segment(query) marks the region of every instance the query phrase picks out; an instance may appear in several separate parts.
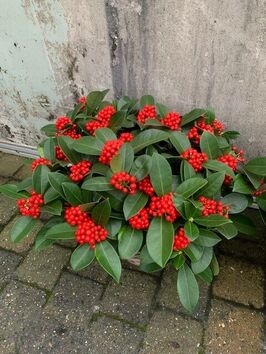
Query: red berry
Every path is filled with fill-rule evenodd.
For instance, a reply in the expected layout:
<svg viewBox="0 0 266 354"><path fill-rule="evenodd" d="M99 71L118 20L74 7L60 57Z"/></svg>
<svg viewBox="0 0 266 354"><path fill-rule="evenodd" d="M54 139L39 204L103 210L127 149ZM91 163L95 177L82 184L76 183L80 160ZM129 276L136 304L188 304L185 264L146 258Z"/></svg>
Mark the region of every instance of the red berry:
<svg viewBox="0 0 266 354"><path fill-rule="evenodd" d="M59 146L56 146L55 149L56 158L59 160L68 161L68 159Z"/></svg>
<svg viewBox="0 0 266 354"><path fill-rule="evenodd" d="M203 170L203 163L207 162L208 160L207 156L205 153L201 153L196 150L197 149L189 148L181 154L181 157L189 162L196 172Z"/></svg>
<svg viewBox="0 0 266 354"><path fill-rule="evenodd" d="M143 192L150 196L153 196L155 192L154 193L154 189L150 181L150 177L148 176L146 177L140 181L139 181L138 185L138 189Z"/></svg>
<svg viewBox="0 0 266 354"><path fill-rule="evenodd" d="M229 206L223 205L222 202L218 202L214 200L205 198L204 196L200 196L199 198L199 202L202 203L203 207L202 208L202 216L207 216L213 214L215 214L223 216L227 218L228 218Z"/></svg>
<svg viewBox="0 0 266 354"><path fill-rule="evenodd" d="M94 249L97 242L98 243L103 241L107 238L108 234L108 231L101 226L95 224L90 218L86 221L78 225L78 228L75 234L76 241L80 244L88 243L92 249Z"/></svg>
<svg viewBox="0 0 266 354"><path fill-rule="evenodd" d="M21 199L17 200L17 204L20 212L23 216L30 216L35 219L39 217L40 213L41 213L40 206L44 204L44 200L41 194L36 194L36 192L32 191L31 196L25 199Z"/></svg>
<svg viewBox="0 0 266 354"><path fill-rule="evenodd" d="M90 132L91 135L95 135L95 131L100 128L108 127L111 117L116 113L116 109L112 106L110 105L103 108L103 109L99 111L97 116L95 120L93 121L88 122L85 127L86 130Z"/></svg>
<svg viewBox="0 0 266 354"><path fill-rule="evenodd" d="M149 220L149 213L147 208L143 208L143 209L139 211L136 215L129 219L129 223L133 229L141 230L145 230L148 229L150 223Z"/></svg>
<svg viewBox="0 0 266 354"><path fill-rule="evenodd" d="M186 248L190 243L190 241L185 234L184 229L185 228L181 228L183 227L179 228L177 234L175 235L173 249L175 251L180 251Z"/></svg>
<svg viewBox="0 0 266 354"><path fill-rule="evenodd" d="M123 142L123 143L127 142L131 142L134 138L134 135L130 133L121 133L121 134L118 139L119 140Z"/></svg>
<svg viewBox="0 0 266 354"><path fill-rule="evenodd" d="M65 209L65 218L66 222L70 224L72 226L74 226L82 224L91 220L89 216L88 216L86 212L81 210L80 206L75 206L77 207L72 206Z"/></svg>
<svg viewBox="0 0 266 354"><path fill-rule="evenodd" d="M235 156L228 154L223 156L222 156L217 159L219 161L224 163L230 167L235 173L237 169L238 160ZM233 180L232 176L226 175L224 180L224 184L226 185L230 185Z"/></svg>
<svg viewBox="0 0 266 354"><path fill-rule="evenodd" d="M39 158L32 162L31 167L31 168L33 172L35 168L39 165L48 165L48 166L52 164L50 160L46 159L41 157L42 158Z"/></svg>
<svg viewBox="0 0 266 354"><path fill-rule="evenodd" d="M156 196L152 196L151 199L148 209L150 215L154 217L159 216L165 216L165 219L173 223L180 215L175 208L173 203L172 194L170 193L160 197Z"/></svg>
<svg viewBox="0 0 266 354"><path fill-rule="evenodd" d="M92 165L93 164L86 160L84 160L70 167L70 172L71 172L69 176L70 176L71 180L75 182L79 182L83 180L85 176L89 173L92 166Z"/></svg>
<svg viewBox="0 0 266 354"><path fill-rule="evenodd" d="M149 119L155 119L157 115L156 111L156 107L152 105L145 105L139 112L137 116L137 120L141 123L143 124Z"/></svg>
<svg viewBox="0 0 266 354"><path fill-rule="evenodd" d="M172 130L178 130L180 129L179 125L181 120L179 113L175 112L169 112L164 118L160 119L160 121L163 125L168 127Z"/></svg>
<svg viewBox="0 0 266 354"><path fill-rule="evenodd" d="M137 186L137 182L136 177L128 174L129 173L123 172L114 173L110 180L110 184L114 186L117 189L123 192L123 193L134 194L135 194Z"/></svg>
<svg viewBox="0 0 266 354"><path fill-rule="evenodd" d="M58 117L55 123L55 126L58 131L61 131L65 129L70 125L72 125L72 123L71 119L65 116L62 116Z"/></svg>

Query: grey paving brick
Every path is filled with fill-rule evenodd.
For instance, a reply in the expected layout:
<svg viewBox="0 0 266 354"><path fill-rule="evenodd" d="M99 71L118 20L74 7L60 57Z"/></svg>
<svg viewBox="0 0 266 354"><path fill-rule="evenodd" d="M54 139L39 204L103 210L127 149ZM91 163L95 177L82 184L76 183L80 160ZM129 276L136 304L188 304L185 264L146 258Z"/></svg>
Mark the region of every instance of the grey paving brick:
<svg viewBox="0 0 266 354"><path fill-rule="evenodd" d="M31 167L31 162L34 160L29 160L28 159L29 163L25 163L24 161L23 167L22 165L16 173L15 173L14 177L17 179L22 180L30 176L31 176L32 172Z"/></svg>
<svg viewBox="0 0 266 354"><path fill-rule="evenodd" d="M0 236L0 247L4 248L8 250L11 250L18 253L22 253L29 250L34 241L35 237L41 226L41 224L40 223L36 225L32 231L21 241L17 243L15 243L11 242L10 237L10 232L13 225L20 216L18 216L11 222L1 231Z"/></svg>
<svg viewBox="0 0 266 354"><path fill-rule="evenodd" d="M76 321L79 323L88 321L93 313L99 309L99 300L103 290L103 286L90 280L68 273L63 273L58 283L54 289L51 297L46 307L46 312L49 314L56 314L63 319L67 318L72 321Z"/></svg>
<svg viewBox="0 0 266 354"><path fill-rule="evenodd" d="M137 323L147 322L150 308L151 308L153 298L157 284L156 279L147 275L132 271L124 270L119 284L116 284L113 280L108 284L101 306L102 311L115 314L127 320Z"/></svg>
<svg viewBox="0 0 266 354"><path fill-rule="evenodd" d="M67 263L70 255L70 251L54 245L40 252L36 252L33 248L29 253L23 262L17 269L17 274L19 279L27 282L36 284L40 287L51 290L55 284L60 274L62 269Z"/></svg>
<svg viewBox="0 0 266 354"><path fill-rule="evenodd" d="M0 353L3 354L17 354L18 351L16 345L14 341L10 340L6 340L4 339L5 340L0 340Z"/></svg>
<svg viewBox="0 0 266 354"><path fill-rule="evenodd" d="M220 271L219 275L213 285L213 294L219 297L247 305L252 305L256 308L262 308L264 305L264 297L263 284L264 278L263 271L260 267L244 261L223 256L219 257Z"/></svg>
<svg viewBox="0 0 266 354"><path fill-rule="evenodd" d="M208 326L205 337L205 343L206 353L211 354L230 354L234 353L253 354L258 354L262 353L262 340L263 316L247 308L239 307L223 302L224 301L213 300L208 322Z"/></svg>
<svg viewBox="0 0 266 354"><path fill-rule="evenodd" d="M5 177L9 177L14 175L19 169L23 164L23 157L21 157L14 155L6 154L2 154L4 155L0 156L0 176Z"/></svg>
<svg viewBox="0 0 266 354"><path fill-rule="evenodd" d="M103 284L106 284L108 280L109 279L110 279L108 275L99 264L95 261L86 268L78 272L74 272L69 264L67 268L68 268L68 270L74 274L77 274L88 278Z"/></svg>
<svg viewBox="0 0 266 354"><path fill-rule="evenodd" d="M0 270L1 268L0 275L0 286L2 286L8 282L12 279L16 278L16 275L15 270L21 260L21 257L15 254L8 252L0 250Z"/></svg>
<svg viewBox="0 0 266 354"><path fill-rule="evenodd" d="M190 314L184 309L179 300L177 292L177 276L178 272L172 267L168 267L165 271L163 275L160 289L158 294L157 301L160 306L168 308L178 313L179 312L184 313L196 318L203 318L206 313L209 296L209 285L199 280L198 282L200 290L200 299L198 305L193 314Z"/></svg>
<svg viewBox="0 0 266 354"><path fill-rule="evenodd" d="M98 353L119 354L137 354L143 337L144 332L136 328L134 328L127 324L105 316L100 316L92 324L90 331L91 338L90 339L90 349L87 353L100 354ZM98 336L101 332L102 336Z"/></svg>
<svg viewBox="0 0 266 354"><path fill-rule="evenodd" d="M146 335L144 339L142 350L139 352L142 354L184 354L186 353L191 354L198 353L202 338L203 333L203 329L200 323L193 319L186 319L178 315L164 311L156 311L153 316L148 326Z"/></svg>
<svg viewBox="0 0 266 354"><path fill-rule="evenodd" d="M16 214L18 209L17 210L16 200L12 199L9 198L3 195L0 195L0 225L4 225Z"/></svg>
<svg viewBox="0 0 266 354"><path fill-rule="evenodd" d="M0 176L0 185L5 184L8 182L8 178L5 178Z"/></svg>

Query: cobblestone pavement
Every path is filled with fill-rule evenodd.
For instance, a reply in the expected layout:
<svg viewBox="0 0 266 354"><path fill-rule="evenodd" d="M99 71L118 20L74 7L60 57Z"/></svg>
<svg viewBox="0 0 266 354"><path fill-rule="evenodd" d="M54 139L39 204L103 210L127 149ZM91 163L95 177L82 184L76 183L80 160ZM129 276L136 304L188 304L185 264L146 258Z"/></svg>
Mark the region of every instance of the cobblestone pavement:
<svg viewBox="0 0 266 354"><path fill-rule="evenodd" d="M128 264L124 264L124 270L120 285L116 285L97 264L76 274L71 271L68 263L71 250L71 244L67 247L59 244L39 253L35 253L32 246L37 229L20 243L15 245L9 241L9 230L16 217L15 203L4 196L0 196L0 347L0 354L70 353L121 354L125 353L158 354L178 353L187 354L201 353L210 354L258 354L263 352L264 269L265 263L265 227L260 226L257 235L253 239L242 236L229 242L225 241L219 246L220 274L211 287L201 284L201 300L197 311L192 315L185 313L176 296L175 274L170 268L159 274L148 275L138 271ZM0 183L21 180L30 173L30 167L23 165L23 158L0 153ZM254 219L258 217L257 213L252 211Z"/></svg>

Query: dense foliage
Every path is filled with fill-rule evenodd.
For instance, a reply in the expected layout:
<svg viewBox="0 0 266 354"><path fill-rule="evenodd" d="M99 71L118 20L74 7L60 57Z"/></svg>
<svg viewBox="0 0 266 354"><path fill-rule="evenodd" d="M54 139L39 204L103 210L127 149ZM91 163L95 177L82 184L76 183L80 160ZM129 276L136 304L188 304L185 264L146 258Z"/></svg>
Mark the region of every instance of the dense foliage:
<svg viewBox="0 0 266 354"><path fill-rule="evenodd" d="M258 204L264 223L266 219L266 196L264 186L266 171L266 158L261 157L245 162L243 152L231 143L240 134L235 131L225 131L222 123L217 120L212 109L195 109L182 117L176 112L172 112L165 106L156 102L153 97L147 95L138 100L125 97L113 102L103 101L107 91L99 92L95 91L80 99L73 109L54 123L41 128L47 137L38 147L40 157L32 163L32 176L15 185L9 184L0 187L0 192L16 200L21 216L14 225L11 232L11 239L15 242L22 240L40 219L46 221L36 237L35 250L40 251L57 241L72 239L78 244L71 257L71 264L74 270L78 271L90 265L94 259L118 282L121 274L121 260L128 260L139 254L141 271L157 272L169 264L177 270L177 291L181 302L187 310L193 311L199 299L198 278L210 283L220 270L213 249L222 238L231 239L240 232L250 234L255 231L255 224L242 212L254 202Z"/></svg>

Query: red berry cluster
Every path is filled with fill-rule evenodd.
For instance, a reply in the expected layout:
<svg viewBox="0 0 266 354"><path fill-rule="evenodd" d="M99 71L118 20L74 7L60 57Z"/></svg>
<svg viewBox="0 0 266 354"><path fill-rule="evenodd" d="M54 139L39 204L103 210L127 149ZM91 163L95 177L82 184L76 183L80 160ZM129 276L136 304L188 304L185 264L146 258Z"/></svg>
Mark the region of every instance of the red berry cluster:
<svg viewBox="0 0 266 354"><path fill-rule="evenodd" d="M47 159L40 157L42 158L39 158L32 162L31 167L32 171L34 171L37 166L42 165L49 165L47 166L51 165L51 161Z"/></svg>
<svg viewBox="0 0 266 354"><path fill-rule="evenodd" d="M256 197L260 196L265 193L266 193L266 189L265 188L263 189L259 189L252 193L252 195Z"/></svg>
<svg viewBox="0 0 266 354"><path fill-rule="evenodd" d="M146 208L141 209L136 215L129 219L129 223L133 229L142 230L148 229L150 223L149 220L149 210Z"/></svg>
<svg viewBox="0 0 266 354"><path fill-rule="evenodd" d="M81 96L77 101L78 104L82 104L82 108L84 108L86 103L86 96Z"/></svg>
<svg viewBox="0 0 266 354"><path fill-rule="evenodd" d="M73 206L71 207L66 208L65 213L65 218L66 222L70 224L72 226L80 225L90 220L89 216L85 213L87 212L81 210L80 206L76 206L76 207Z"/></svg>
<svg viewBox="0 0 266 354"><path fill-rule="evenodd" d="M171 129L169 130L178 130L180 129L179 125L181 120L181 116L176 112L169 112L164 118L160 119L161 124L162 124L167 127Z"/></svg>
<svg viewBox="0 0 266 354"><path fill-rule="evenodd" d="M224 125L219 121L215 119L211 125L210 124L206 124L205 119L202 119L197 122L196 123L194 127L190 129L187 135L189 139L193 141L195 144L199 144L202 131L207 131L213 134L216 133L220 135L224 130Z"/></svg>
<svg viewBox="0 0 266 354"><path fill-rule="evenodd" d="M140 181L139 181L138 185L138 189L143 192L150 196L153 196L155 192L150 180L150 177L148 176L146 177Z"/></svg>
<svg viewBox="0 0 266 354"><path fill-rule="evenodd" d="M62 131L71 126L72 126L72 122L70 118L65 116L62 116L58 117L55 123L55 128L56 126L57 131Z"/></svg>
<svg viewBox="0 0 266 354"><path fill-rule="evenodd" d="M222 156L217 159L219 161L224 163L230 167L234 172L236 172L238 161L238 159L234 156L230 154L229 154ZM224 180L224 184L226 185L230 185L233 179L231 176L227 175L226 175Z"/></svg>
<svg viewBox="0 0 266 354"><path fill-rule="evenodd" d="M228 216L229 206L223 205L222 202L218 202L214 200L205 198L204 196L200 196L199 201L200 202L201 202L203 206L202 211L202 216L207 216L213 214L217 214L225 217L228 218Z"/></svg>
<svg viewBox="0 0 266 354"><path fill-rule="evenodd" d="M128 193L132 195L135 194L137 186L137 182L136 177L128 174L129 173L123 172L118 172L114 174L113 175L110 180L110 184L114 186L117 189L123 192L124 193Z"/></svg>
<svg viewBox="0 0 266 354"><path fill-rule="evenodd" d="M23 216L30 216L35 219L39 217L40 213L41 213L40 206L44 204L44 200L41 194L36 194L36 192L32 191L31 196L25 199L19 199L17 202L18 207L20 212Z"/></svg>
<svg viewBox="0 0 266 354"><path fill-rule="evenodd" d="M146 105L138 112L137 119L138 121L143 124L149 119L155 119L157 115L156 111L156 107L152 105Z"/></svg>
<svg viewBox="0 0 266 354"><path fill-rule="evenodd" d="M104 164L109 165L111 160L118 152L120 148L125 142L129 142L133 140L134 136L130 133L122 133L118 139L116 140L112 140L108 141L105 143L100 155L99 160L100 162Z"/></svg>
<svg viewBox="0 0 266 354"><path fill-rule="evenodd" d="M55 149L55 154L57 159L59 160L68 161L68 159L59 146L56 146Z"/></svg>
<svg viewBox="0 0 266 354"><path fill-rule="evenodd" d="M213 127L215 132L219 135L221 135L223 132L225 128L223 124L219 120L215 119L212 124Z"/></svg>
<svg viewBox="0 0 266 354"><path fill-rule="evenodd" d="M116 109L112 106L110 105L105 107L101 110L98 113L96 120L88 122L85 127L87 131L89 131L91 135L95 135L95 131L100 128L108 127L109 122L112 116L116 113Z"/></svg>
<svg viewBox="0 0 266 354"><path fill-rule="evenodd" d="M101 226L100 225L96 225L89 217L88 220L85 222L79 225L77 230L75 234L76 241L80 244L89 243L90 247L94 249L96 245L96 243L100 243L106 239L108 235L108 231Z"/></svg>
<svg viewBox="0 0 266 354"><path fill-rule="evenodd" d="M92 166L92 165L93 164L86 160L84 160L70 167L70 172L71 172L69 176L70 176L71 180L75 182L79 182L83 180L85 176L89 173Z"/></svg>
<svg viewBox="0 0 266 354"><path fill-rule="evenodd" d="M160 197L156 196L152 196L151 199L148 210L149 210L149 214L154 217L158 216L162 216L164 215L166 220L171 222L173 223L176 219L180 215L175 208L173 203L172 194L170 193Z"/></svg>
<svg viewBox="0 0 266 354"><path fill-rule="evenodd" d="M177 234L176 234L174 239L173 250L176 251L180 251L186 248L190 243L190 241L185 234L184 229L185 228L181 228L183 227L179 228Z"/></svg>
<svg viewBox="0 0 266 354"><path fill-rule="evenodd" d="M239 150L236 146L232 146L232 149L234 152L238 161L243 163L244 162L245 162L244 154L244 150L240 149Z"/></svg>
<svg viewBox="0 0 266 354"><path fill-rule="evenodd" d="M181 156L182 158L187 160L191 165L197 173L198 172L202 170L203 170L203 163L207 162L208 160L207 154L198 152L196 149L190 148L189 148L181 154Z"/></svg>

